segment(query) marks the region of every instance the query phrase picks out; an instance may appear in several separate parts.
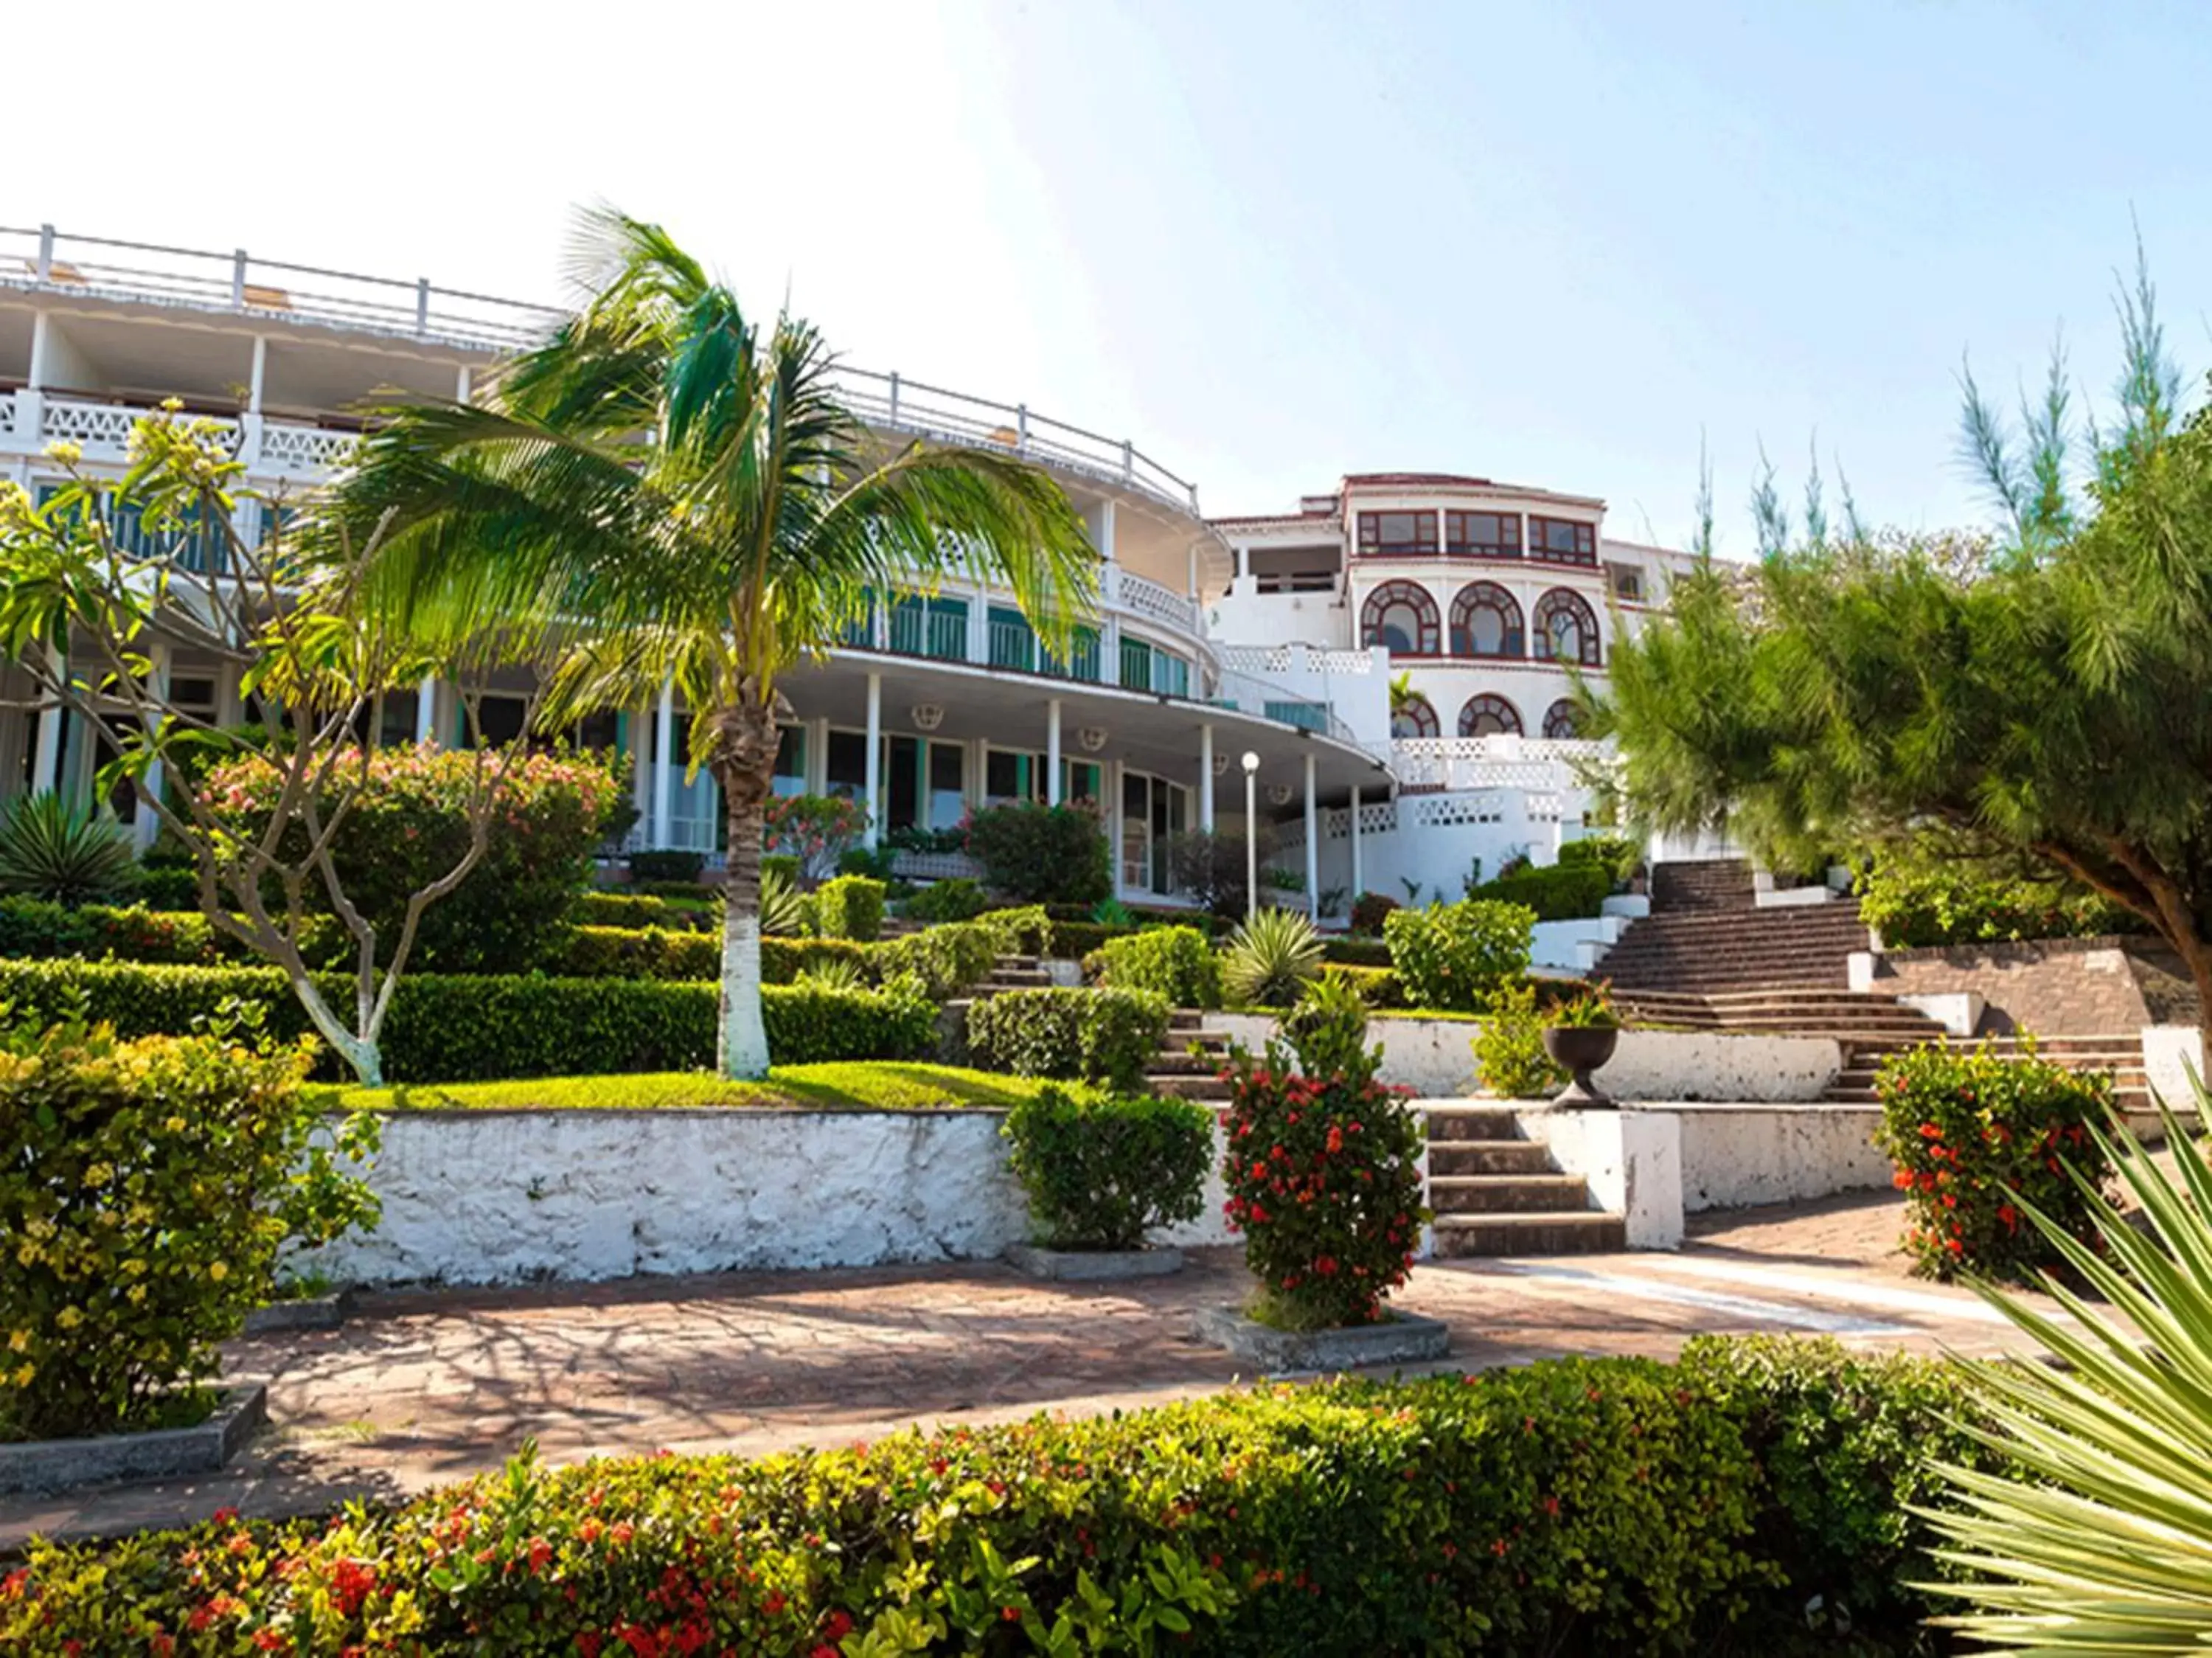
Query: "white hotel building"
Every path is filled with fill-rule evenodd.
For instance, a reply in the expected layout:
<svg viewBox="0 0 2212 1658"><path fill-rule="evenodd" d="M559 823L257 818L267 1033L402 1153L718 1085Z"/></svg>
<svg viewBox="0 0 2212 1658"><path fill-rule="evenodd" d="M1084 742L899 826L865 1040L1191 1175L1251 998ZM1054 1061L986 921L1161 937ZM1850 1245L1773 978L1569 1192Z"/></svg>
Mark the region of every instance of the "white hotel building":
<svg viewBox="0 0 2212 1658"><path fill-rule="evenodd" d="M1437 474L1359 474L1282 515L1206 519L1192 485L1134 447L1030 411L866 370L842 370L848 402L884 438L980 447L1025 456L1055 477L1083 515L1103 560L1102 606L1066 671L1054 671L1006 594L954 585L927 597L891 595L823 662L792 675L780 787L872 800L875 832L952 827L969 809L1013 797L1097 802L1117 849L1116 887L1132 902L1176 900L1164 844L1182 830L1243 824L1246 755L1256 758L1250 796L1310 903L1340 916L1350 893L1457 892L1470 863L1525 849L1540 863L1581 829L1588 800L1576 774L1562 655L1601 680L1614 634L1660 596L1683 555L1606 539L1601 500ZM347 460L365 404L398 393L467 397L474 376L547 330L555 312L431 284L54 232L0 228L0 472L39 494L58 483L46 448L74 442L89 469L120 471L132 423L167 398L223 424L252 489L299 496ZM710 779L686 779L684 710L667 699L595 721L589 739L617 746L635 759L640 844L714 851L721 819ZM0 720L0 795L29 788L89 795L104 738L80 720L52 712ZM451 697L389 698L381 740L438 740L459 728ZM224 716L237 708L236 686L180 649L162 663L175 695ZM917 877L953 872L957 862L916 851L908 866ZM1389 681L1407 674L1417 697L1392 718ZM210 555L198 537L179 536L169 552L190 563ZM240 534L259 535L262 508L247 503ZM21 699L27 682L9 668L5 694Z"/></svg>

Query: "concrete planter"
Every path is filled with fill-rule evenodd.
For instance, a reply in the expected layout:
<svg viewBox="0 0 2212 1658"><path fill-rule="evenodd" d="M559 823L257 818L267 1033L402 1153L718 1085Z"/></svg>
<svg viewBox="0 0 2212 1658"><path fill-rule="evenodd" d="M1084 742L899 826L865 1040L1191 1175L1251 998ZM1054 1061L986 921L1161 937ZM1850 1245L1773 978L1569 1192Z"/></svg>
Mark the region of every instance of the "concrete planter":
<svg viewBox="0 0 2212 1658"><path fill-rule="evenodd" d="M343 1326L352 1308L354 1292L349 1288L322 1295L277 1301L251 1310L246 1316L242 1333L247 1337L302 1331L331 1330Z"/></svg>
<svg viewBox="0 0 2212 1658"><path fill-rule="evenodd" d="M1449 1345L1449 1326L1438 1320L1398 1310L1382 1324L1302 1332L1277 1330L1251 1320L1237 1305L1200 1308L1194 1319L1197 1338L1228 1350L1233 1356L1268 1374L1322 1372L1430 1361L1447 1356Z"/></svg>
<svg viewBox="0 0 2212 1658"><path fill-rule="evenodd" d="M1026 1243L1009 1245L1003 1259L1017 1270L1034 1278L1061 1282L1098 1282L1166 1276L1180 1271L1184 1264L1182 1253L1175 1248L1147 1248L1128 1251L1093 1251L1064 1250Z"/></svg>
<svg viewBox="0 0 2212 1658"><path fill-rule="evenodd" d="M0 1445L0 1493L58 1491L106 1480L165 1478L220 1470L266 1418L266 1388L259 1382L235 1385L222 1393L214 1415L193 1427Z"/></svg>
<svg viewBox="0 0 2212 1658"><path fill-rule="evenodd" d="M1549 1027L1542 1032L1542 1041L1548 1056L1571 1073L1572 1081L1554 1101L1560 1105L1604 1106L1612 1101L1591 1080L1592 1074L1611 1061L1620 1039L1620 1030L1613 1026Z"/></svg>

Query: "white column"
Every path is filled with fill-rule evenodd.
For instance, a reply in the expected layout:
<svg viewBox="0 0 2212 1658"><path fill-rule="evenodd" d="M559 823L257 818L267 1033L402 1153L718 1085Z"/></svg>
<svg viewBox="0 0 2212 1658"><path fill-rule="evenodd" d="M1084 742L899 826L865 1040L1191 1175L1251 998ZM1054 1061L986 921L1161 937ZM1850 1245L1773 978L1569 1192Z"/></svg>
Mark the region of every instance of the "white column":
<svg viewBox="0 0 2212 1658"><path fill-rule="evenodd" d="M628 729L632 770L633 806L638 817L633 833L639 846L649 846L652 834L651 704L641 704L631 712Z"/></svg>
<svg viewBox="0 0 2212 1658"><path fill-rule="evenodd" d="M863 844L872 850L878 844L878 823L882 814L881 674L872 672L867 675L865 773L865 791L868 820L863 833Z"/></svg>
<svg viewBox="0 0 2212 1658"><path fill-rule="evenodd" d="M47 314L42 309L33 312L31 346L28 362L27 387L33 392L45 390L49 370L49 322Z"/></svg>
<svg viewBox="0 0 2212 1658"><path fill-rule="evenodd" d="M63 744L64 710L57 704L42 708L38 715L31 784L33 792L52 792L58 788L58 775ZM66 658L58 651L48 650L52 672L58 678L66 671Z"/></svg>
<svg viewBox="0 0 2212 1658"><path fill-rule="evenodd" d="M1215 829L1215 789L1213 730L1210 723L1201 724L1200 738L1199 789L1199 827L1203 832L1210 833Z"/></svg>
<svg viewBox="0 0 2212 1658"><path fill-rule="evenodd" d="M248 392L247 411L258 417L262 411L264 399L268 341L266 337L257 334L254 338Z"/></svg>
<svg viewBox="0 0 2212 1658"><path fill-rule="evenodd" d="M1118 899L1123 895L1123 838L1122 762L1115 760L1103 763L1102 769L1103 785L1107 791L1107 832L1109 836L1114 896Z"/></svg>
<svg viewBox="0 0 2212 1658"><path fill-rule="evenodd" d="M826 769L830 722L825 715L807 722L807 748L805 768L805 785L807 792L818 795L827 794Z"/></svg>
<svg viewBox="0 0 2212 1658"><path fill-rule="evenodd" d="M1304 758L1304 775L1305 840L1304 854L1306 893L1310 920L1319 921L1318 860L1319 825L1316 798L1316 761L1313 753L1308 752Z"/></svg>
<svg viewBox="0 0 2212 1658"><path fill-rule="evenodd" d="M419 746L432 744L436 741L436 713L438 683L435 674L424 676L418 688L415 735L415 741Z"/></svg>
<svg viewBox="0 0 2212 1658"><path fill-rule="evenodd" d="M142 853L152 847L160 829L160 820L146 800L159 795L163 786L164 767L157 759L149 765L138 788L141 797L137 803L132 825L132 838L135 848ZM149 645L147 651L154 697L157 706L166 704L170 677L168 646L157 641Z"/></svg>
<svg viewBox="0 0 2212 1658"><path fill-rule="evenodd" d="M468 364L463 364L458 368L455 398L458 402L467 403L471 399L472 388L471 370Z"/></svg>
<svg viewBox="0 0 2212 1658"><path fill-rule="evenodd" d="M654 729L653 804L649 844L653 849L665 849L672 845L674 769L672 761L674 713L672 680L665 683L658 703Z"/></svg>
<svg viewBox="0 0 2212 1658"><path fill-rule="evenodd" d="M1056 807L1062 802L1061 773L1062 713L1061 699L1048 698L1047 790L1047 804Z"/></svg>
<svg viewBox="0 0 2212 1658"><path fill-rule="evenodd" d="M1361 789L1356 783L1352 789L1350 808L1351 900L1355 903L1364 890L1362 834L1360 820L1361 806Z"/></svg>

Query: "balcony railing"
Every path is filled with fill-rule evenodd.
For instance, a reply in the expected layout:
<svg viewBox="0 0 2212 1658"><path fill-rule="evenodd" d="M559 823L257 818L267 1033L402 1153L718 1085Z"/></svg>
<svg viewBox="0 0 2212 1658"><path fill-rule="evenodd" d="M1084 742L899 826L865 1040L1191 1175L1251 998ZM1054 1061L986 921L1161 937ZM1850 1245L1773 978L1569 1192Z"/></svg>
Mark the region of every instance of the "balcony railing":
<svg viewBox="0 0 2212 1658"><path fill-rule="evenodd" d="M1588 786L1587 776L1612 763L1609 746L1590 741L1495 736L1399 739L1391 743L1391 766L1403 789L1462 791L1495 789L1536 789L1554 794Z"/></svg>
<svg viewBox="0 0 2212 1658"><path fill-rule="evenodd" d="M560 324L565 314L556 309L434 285L427 277L413 281L374 277L253 257L241 250L226 253L62 233L50 225L32 229L0 227L0 286L15 287L371 330L485 350L507 351L536 343Z"/></svg>
<svg viewBox="0 0 2212 1658"><path fill-rule="evenodd" d="M37 454L55 443L76 445L85 461L118 467L127 460L130 436L138 422L155 411L149 403L62 391L0 391L0 452ZM252 413L197 412L190 416L215 426L229 456L241 463L249 479L303 484L316 482L349 459L361 437L357 430L288 421Z"/></svg>

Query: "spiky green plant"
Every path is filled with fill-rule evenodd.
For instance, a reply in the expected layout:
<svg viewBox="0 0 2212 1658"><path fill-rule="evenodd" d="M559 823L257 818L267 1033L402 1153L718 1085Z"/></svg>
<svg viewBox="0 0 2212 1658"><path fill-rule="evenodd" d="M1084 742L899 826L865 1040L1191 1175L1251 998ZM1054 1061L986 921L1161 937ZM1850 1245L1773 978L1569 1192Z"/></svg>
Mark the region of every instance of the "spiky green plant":
<svg viewBox="0 0 2212 1658"><path fill-rule="evenodd" d="M1929 1587L1972 1601L1975 1610L1942 1621L1993 1647L2045 1654L2204 1652L2212 1643L2212 1167L2163 1100L2158 1105L2176 1173L2165 1173L2114 1110L2099 1147L2118 1163L2146 1223L2140 1228L2110 1204L2092 1203L2102 1249L2092 1248L2024 1201L2020 1206L2083 1281L2086 1295L2045 1274L2042 1284L2071 1322L1985 1284L1975 1288L2059 1362L1973 1362L1964 1365L1981 1419L1972 1429L2027 1479L1943 1465L1953 1502L1924 1513L1947 1542L1938 1553L1965 1581ZM2203 1087L2192 1077L2200 1121L2208 1109Z"/></svg>
<svg viewBox="0 0 2212 1658"><path fill-rule="evenodd" d="M810 963L799 975L799 982L821 989L844 991L860 991L866 988L866 979L855 962L844 960L829 960Z"/></svg>
<svg viewBox="0 0 2212 1658"><path fill-rule="evenodd" d="M1322 944L1310 919L1297 911L1271 908L1258 911L1238 928L1228 942L1223 962L1223 985L1233 1002L1262 1006L1287 1007L1295 1002L1304 984L1319 972L1322 959Z"/></svg>
<svg viewBox="0 0 2212 1658"><path fill-rule="evenodd" d="M764 865L760 873L759 894L760 930L764 936L796 937L808 932L806 897L782 869Z"/></svg>
<svg viewBox="0 0 2212 1658"><path fill-rule="evenodd" d="M21 795L0 810L0 891L74 905L119 896L133 885L136 870L131 844L114 820L106 814L79 810L52 792Z"/></svg>
<svg viewBox="0 0 2212 1658"><path fill-rule="evenodd" d="M553 642L564 650L553 700L565 717L593 707L635 707L670 686L690 714L689 753L721 789L729 853L719 1057L723 1075L758 1078L769 1064L759 995L759 860L788 671L832 648L885 599L962 576L1005 588L1054 654L1064 655L1098 594L1098 560L1075 508L1048 474L1012 456L956 447L893 442L872 433L844 403L830 350L814 327L787 314L763 328L721 283L658 226L601 210L582 216L574 259L581 308L542 345L501 366L474 402L410 405L389 411L333 493L327 526L383 538L362 599L371 615L395 617L426 642L441 642L501 617L515 643Z"/></svg>

